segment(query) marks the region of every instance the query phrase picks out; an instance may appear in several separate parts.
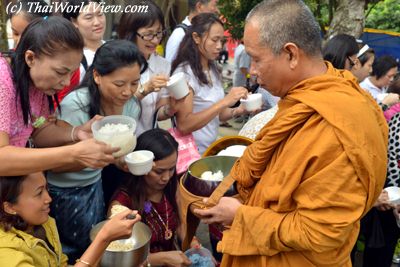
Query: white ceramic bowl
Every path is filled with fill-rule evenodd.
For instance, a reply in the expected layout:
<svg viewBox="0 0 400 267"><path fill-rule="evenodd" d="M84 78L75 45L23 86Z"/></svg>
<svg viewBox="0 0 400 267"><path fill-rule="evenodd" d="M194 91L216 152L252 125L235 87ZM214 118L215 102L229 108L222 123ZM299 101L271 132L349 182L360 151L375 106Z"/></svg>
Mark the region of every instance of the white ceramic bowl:
<svg viewBox="0 0 400 267"><path fill-rule="evenodd" d="M132 118L127 116L119 115L114 115L108 116L94 122L91 127L94 139L101 141L114 147L118 147L121 149L112 155L115 157L120 157L125 155L134 150L136 143L136 137L135 133L136 127L136 121ZM121 131L117 130L113 131L109 131L113 125L124 125L128 126L126 130ZM108 127L107 131L103 130Z"/></svg>
<svg viewBox="0 0 400 267"><path fill-rule="evenodd" d="M262 95L259 93L254 93L256 94L251 94L247 96L247 99L241 99L240 102L243 103L244 106L246 110L250 112L259 109L261 109L262 105Z"/></svg>
<svg viewBox="0 0 400 267"><path fill-rule="evenodd" d="M395 186L391 186L383 189L388 193L389 201L390 203L395 204L395 205L400 204L400 188Z"/></svg>
<svg viewBox="0 0 400 267"><path fill-rule="evenodd" d="M151 151L145 150L140 150L132 152L125 156L125 161L127 165L130 172L134 175L145 175L149 173L151 171L153 163L154 155Z"/></svg>

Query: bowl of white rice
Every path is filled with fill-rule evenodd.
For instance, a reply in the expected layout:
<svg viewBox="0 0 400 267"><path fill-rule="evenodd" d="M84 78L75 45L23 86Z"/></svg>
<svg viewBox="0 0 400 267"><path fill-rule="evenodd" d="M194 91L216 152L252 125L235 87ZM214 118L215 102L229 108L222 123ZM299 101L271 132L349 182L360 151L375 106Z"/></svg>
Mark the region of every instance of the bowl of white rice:
<svg viewBox="0 0 400 267"><path fill-rule="evenodd" d="M140 266L146 259L149 253L151 235L151 231L147 225L141 222L136 222L133 227L131 237L127 239L117 240L111 242L102 256L100 263L100 266L105 267L125 267ZM90 233L90 237L92 241L103 226L106 221L104 221L99 223L93 227Z"/></svg>
<svg viewBox="0 0 400 267"><path fill-rule="evenodd" d="M125 156L125 158L124 158L130 172L134 175L144 175L148 174L151 170L153 165L154 155L151 151L145 150L139 150L130 153Z"/></svg>
<svg viewBox="0 0 400 267"><path fill-rule="evenodd" d="M114 147L120 148L121 149L113 154L114 157L120 157L125 155L132 151L136 145L136 137L135 133L136 129L136 121L132 118L127 116L121 115L114 115L108 116L94 122L91 127L93 135L95 139L101 141Z"/></svg>
<svg viewBox="0 0 400 267"><path fill-rule="evenodd" d="M238 157L230 156L208 156L200 159L192 163L189 167L187 172L183 178L183 184L186 190L196 196L209 197L215 189L225 177L229 174L232 167L236 161ZM237 192L233 185L226 193L225 196L231 196L237 193Z"/></svg>

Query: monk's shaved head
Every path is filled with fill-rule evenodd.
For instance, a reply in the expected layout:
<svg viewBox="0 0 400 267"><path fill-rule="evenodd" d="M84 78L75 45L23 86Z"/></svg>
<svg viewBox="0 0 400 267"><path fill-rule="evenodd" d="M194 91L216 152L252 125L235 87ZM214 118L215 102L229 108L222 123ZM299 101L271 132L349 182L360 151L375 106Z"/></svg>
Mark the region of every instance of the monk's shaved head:
<svg viewBox="0 0 400 267"><path fill-rule="evenodd" d="M278 55L286 43L294 43L308 55L311 56L321 56L321 38L319 26L309 8L300 0L265 0L253 8L249 13L246 19L246 23L256 23L260 29L260 38L261 44L271 49L274 54Z"/></svg>

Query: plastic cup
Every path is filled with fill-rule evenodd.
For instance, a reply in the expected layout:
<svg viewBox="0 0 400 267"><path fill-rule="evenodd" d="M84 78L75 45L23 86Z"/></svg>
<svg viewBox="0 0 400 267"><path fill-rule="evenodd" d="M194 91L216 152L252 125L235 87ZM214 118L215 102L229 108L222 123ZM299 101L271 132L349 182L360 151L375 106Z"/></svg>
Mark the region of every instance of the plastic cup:
<svg viewBox="0 0 400 267"><path fill-rule="evenodd" d="M254 111L258 109L261 109L262 105L262 95L259 93L255 93L257 94L251 94L247 96L247 99L241 99L240 102L243 103L245 109L250 112Z"/></svg>
<svg viewBox="0 0 400 267"><path fill-rule="evenodd" d="M184 73L180 72L175 74L171 76L168 82L166 87L172 96L176 99L181 99L187 95L189 94L189 88L186 82Z"/></svg>

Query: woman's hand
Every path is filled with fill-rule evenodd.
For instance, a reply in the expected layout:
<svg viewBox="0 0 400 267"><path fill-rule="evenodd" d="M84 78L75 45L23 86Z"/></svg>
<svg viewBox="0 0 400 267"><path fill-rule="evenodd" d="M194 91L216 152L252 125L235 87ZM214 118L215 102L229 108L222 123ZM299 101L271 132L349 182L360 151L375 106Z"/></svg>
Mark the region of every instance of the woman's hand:
<svg viewBox="0 0 400 267"><path fill-rule="evenodd" d="M229 92L224 98L223 100L225 101L226 107L229 107L233 105L242 98L247 98L248 91L246 88L242 87L232 87Z"/></svg>
<svg viewBox="0 0 400 267"><path fill-rule="evenodd" d="M104 242L110 242L115 240L127 238L131 236L132 232L133 225L140 220L141 220L141 216L139 215L137 211L133 211L129 209L117 214L107 221L98 233ZM131 214L136 216L134 219L127 219L127 216Z"/></svg>
<svg viewBox="0 0 400 267"><path fill-rule="evenodd" d="M73 141L80 141L92 138L93 137L91 127L94 122L103 118L103 116L97 115L95 116L87 122L79 126L75 127L74 132L70 135L73 136Z"/></svg>
<svg viewBox="0 0 400 267"><path fill-rule="evenodd" d="M102 168L106 166L111 163L115 163L115 159L112 154L120 150L120 148L114 148L104 143L91 138L77 143L71 146L73 149L73 158L75 162L83 166L96 169L98 168Z"/></svg>
<svg viewBox="0 0 400 267"><path fill-rule="evenodd" d="M393 205L388 202L389 199L388 194L385 190L382 190L382 191L374 205L378 210L384 211L389 210L393 208Z"/></svg>
<svg viewBox="0 0 400 267"><path fill-rule="evenodd" d="M161 88L166 87L169 77L165 75L160 74L154 76L147 82L143 85L145 90L145 93L146 95L153 92L157 92L161 90Z"/></svg>
<svg viewBox="0 0 400 267"><path fill-rule="evenodd" d="M382 104L384 104L390 106L400 102L400 99L399 94L394 93L390 93L382 100Z"/></svg>
<svg viewBox="0 0 400 267"><path fill-rule="evenodd" d="M129 172L129 169L124 159L125 156L121 156L121 157L115 159L115 161L114 165L119 169L126 172Z"/></svg>
<svg viewBox="0 0 400 267"><path fill-rule="evenodd" d="M183 267L190 266L191 264L191 262L185 254L181 251L170 251L166 252L162 252L165 253L165 260L164 264L167 266L172 267Z"/></svg>

